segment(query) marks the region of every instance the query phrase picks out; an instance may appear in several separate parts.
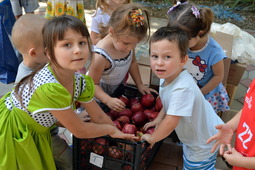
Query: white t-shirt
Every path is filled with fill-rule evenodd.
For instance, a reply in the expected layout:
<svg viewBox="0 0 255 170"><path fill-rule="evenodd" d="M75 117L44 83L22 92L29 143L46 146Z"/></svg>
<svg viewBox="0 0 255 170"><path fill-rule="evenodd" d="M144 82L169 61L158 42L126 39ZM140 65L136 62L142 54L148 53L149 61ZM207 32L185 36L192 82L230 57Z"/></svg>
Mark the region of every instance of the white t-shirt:
<svg viewBox="0 0 255 170"><path fill-rule="evenodd" d="M32 72L35 70L33 70L25 65L24 65L23 61L22 61L19 66L18 69L17 75L15 80L15 84L16 84L23 78L28 75Z"/></svg>
<svg viewBox="0 0 255 170"><path fill-rule="evenodd" d="M178 136L180 140L183 144L183 151L186 157L190 161L202 161L213 156L213 153L210 153L210 149L211 149L214 143L206 144L207 139L217 133L214 125L223 124L223 121L218 116L215 112L210 104L205 98L190 74L184 69L175 80L168 85L164 87L164 79L160 79L160 88L159 92L166 114L169 115L181 116L180 122L175 129Z"/></svg>
<svg viewBox="0 0 255 170"><path fill-rule="evenodd" d="M96 33L100 33L99 26L101 24L103 24L103 26L107 26L108 23L110 19L110 17L107 13L101 12L103 11L99 8L98 8L95 15L92 18L91 30L92 31Z"/></svg>

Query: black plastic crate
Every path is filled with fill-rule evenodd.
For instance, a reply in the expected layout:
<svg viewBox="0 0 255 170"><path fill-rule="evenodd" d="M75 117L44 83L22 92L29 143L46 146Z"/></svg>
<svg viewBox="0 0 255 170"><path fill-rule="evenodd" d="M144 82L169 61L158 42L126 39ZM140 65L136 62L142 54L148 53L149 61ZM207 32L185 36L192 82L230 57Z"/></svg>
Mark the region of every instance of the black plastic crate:
<svg viewBox="0 0 255 170"><path fill-rule="evenodd" d="M112 138L108 136L101 137L108 142L103 146L96 141L100 138L86 139L79 139L73 136L73 170L88 170L94 169L115 170L143 170L147 168L156 154L159 149L160 145L162 144L163 140L153 145L153 149L149 147L149 143L145 141L132 141L121 139ZM123 95L129 98L133 98L135 97L140 99L142 95L135 87L130 86L126 86L120 85L115 91L112 96L117 97ZM102 109L106 112L110 109L106 107ZM154 94L155 98L158 95ZM112 147L114 149L111 151Z"/></svg>
<svg viewBox="0 0 255 170"><path fill-rule="evenodd" d="M107 140L106 144L103 145L97 142L99 138L87 139L79 139L73 136L73 170L96 170L100 169L109 170L142 170L147 169L160 147L163 141L163 140L154 144L154 145L151 149L146 141L131 141L122 139L112 138L108 136L100 137L102 141L103 140Z"/></svg>

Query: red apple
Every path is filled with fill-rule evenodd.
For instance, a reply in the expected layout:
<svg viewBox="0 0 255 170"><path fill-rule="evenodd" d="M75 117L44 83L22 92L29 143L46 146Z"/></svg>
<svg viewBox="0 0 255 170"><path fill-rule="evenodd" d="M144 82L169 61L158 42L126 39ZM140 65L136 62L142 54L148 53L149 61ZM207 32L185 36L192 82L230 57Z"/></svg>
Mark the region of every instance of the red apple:
<svg viewBox="0 0 255 170"><path fill-rule="evenodd" d="M122 132L125 133L132 134L136 134L137 130L137 127L133 124L127 124L129 123L125 124L123 128L122 127Z"/></svg>
<svg viewBox="0 0 255 170"><path fill-rule="evenodd" d="M145 134L152 134L154 132L155 128L153 127L150 128L145 131Z"/></svg>
<svg viewBox="0 0 255 170"><path fill-rule="evenodd" d="M119 150L117 146L110 146L108 149L108 153L109 157L117 159L120 159L123 155L121 150L120 149Z"/></svg>
<svg viewBox="0 0 255 170"><path fill-rule="evenodd" d="M103 155L105 151L105 145L109 144L108 143L106 139L102 138L98 138L94 140L94 143L92 149L93 152L100 155Z"/></svg>
<svg viewBox="0 0 255 170"><path fill-rule="evenodd" d="M126 96L122 95L123 96L118 97L126 106L126 108L129 104L129 100Z"/></svg>
<svg viewBox="0 0 255 170"><path fill-rule="evenodd" d="M113 120L119 117L119 112L112 110L110 110L109 113L112 117L113 119L111 120Z"/></svg>
<svg viewBox="0 0 255 170"><path fill-rule="evenodd" d="M131 165L125 165L121 168L124 170L132 170L133 169Z"/></svg>
<svg viewBox="0 0 255 170"><path fill-rule="evenodd" d="M159 112L154 111L146 109L147 110L143 110L145 111L143 112L146 116L149 121L151 121L155 119L158 115Z"/></svg>
<svg viewBox="0 0 255 170"><path fill-rule="evenodd" d="M138 98L136 97L132 98L130 98L129 101L130 106L132 106L134 103L139 102L140 102Z"/></svg>
<svg viewBox="0 0 255 170"><path fill-rule="evenodd" d="M138 112L142 112L143 111L143 107L141 103L137 102L135 104L134 102L131 106L131 111L134 113Z"/></svg>
<svg viewBox="0 0 255 170"><path fill-rule="evenodd" d="M115 120L119 121L120 125L123 127L126 123L130 123L130 118L126 116L121 116Z"/></svg>
<svg viewBox="0 0 255 170"><path fill-rule="evenodd" d="M131 118L133 114L131 110L127 108L126 107L123 111L119 112L119 116L126 116L130 118Z"/></svg>
<svg viewBox="0 0 255 170"><path fill-rule="evenodd" d="M132 118L132 123L136 125L137 126L142 126L146 123L147 119L144 113L142 112L137 112L132 116L131 120Z"/></svg>
<svg viewBox="0 0 255 170"><path fill-rule="evenodd" d="M118 120L114 120L116 121L113 121L114 124L121 132L122 128L122 127L119 121Z"/></svg>
<svg viewBox="0 0 255 170"><path fill-rule="evenodd" d="M161 100L159 96L156 98L156 105L155 106L157 111L160 111L162 109L163 105Z"/></svg>
<svg viewBox="0 0 255 170"><path fill-rule="evenodd" d="M144 107L149 108L150 108L154 105L155 99L155 97L151 94L146 94L144 95L143 95L141 99L141 103Z"/></svg>

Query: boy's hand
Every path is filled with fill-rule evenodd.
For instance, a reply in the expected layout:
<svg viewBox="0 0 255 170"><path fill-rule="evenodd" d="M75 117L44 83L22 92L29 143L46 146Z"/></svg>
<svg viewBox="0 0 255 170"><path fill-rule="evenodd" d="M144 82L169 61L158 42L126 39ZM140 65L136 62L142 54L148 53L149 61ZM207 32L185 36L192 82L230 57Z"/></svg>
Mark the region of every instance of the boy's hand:
<svg viewBox="0 0 255 170"><path fill-rule="evenodd" d="M111 98L111 100L109 100L106 104L109 108L115 111L120 112L124 110L126 106L120 99L116 98Z"/></svg>
<svg viewBox="0 0 255 170"><path fill-rule="evenodd" d="M145 131L150 128L152 127L156 127L157 125L156 121L152 121L147 123L143 126L143 130L145 130ZM154 118L154 120L155 120L155 119Z"/></svg>
<svg viewBox="0 0 255 170"><path fill-rule="evenodd" d="M217 125L215 128L219 130L217 134L211 137L207 140L207 143L209 143L215 140L216 140L216 141L211 150L211 152L214 152L220 144L220 154L223 155L225 146L227 145L228 149L228 151L231 151L231 143L232 137L234 133L233 129L228 125L226 124L220 124L222 125Z"/></svg>
<svg viewBox="0 0 255 170"><path fill-rule="evenodd" d="M144 134L143 136L142 134L141 140L145 140L146 141L150 144L150 148L152 148L154 144L155 143L151 142L151 135L149 134Z"/></svg>

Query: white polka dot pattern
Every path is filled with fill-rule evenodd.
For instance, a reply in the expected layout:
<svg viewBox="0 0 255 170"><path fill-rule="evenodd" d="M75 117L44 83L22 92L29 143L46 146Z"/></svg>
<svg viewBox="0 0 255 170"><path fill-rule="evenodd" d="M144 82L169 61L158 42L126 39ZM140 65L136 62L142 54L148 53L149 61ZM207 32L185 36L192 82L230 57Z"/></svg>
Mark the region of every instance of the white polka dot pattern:
<svg viewBox="0 0 255 170"><path fill-rule="evenodd" d="M21 92L22 93L23 105L20 104L20 102L13 92L11 94L12 101L11 103L10 97L7 97L5 101L6 106L10 111L14 107L12 106L16 107L26 112L37 122L43 126L47 127L51 127L57 121L55 117L50 113L46 111L41 112L33 114L31 112L27 111L28 105L30 101L33 94L37 88L45 84L50 83L59 83L55 78L53 74L50 71L46 65L40 72L39 72L34 76L33 81L33 86L27 85L25 86L23 90L22 91L22 87L20 87L19 92ZM75 83L74 96L74 101L76 101L80 95L84 90L86 85L85 80L81 74L76 73L74 79ZM44 101L39 101L42 102ZM13 102L13 106L12 105Z"/></svg>

